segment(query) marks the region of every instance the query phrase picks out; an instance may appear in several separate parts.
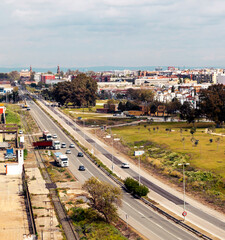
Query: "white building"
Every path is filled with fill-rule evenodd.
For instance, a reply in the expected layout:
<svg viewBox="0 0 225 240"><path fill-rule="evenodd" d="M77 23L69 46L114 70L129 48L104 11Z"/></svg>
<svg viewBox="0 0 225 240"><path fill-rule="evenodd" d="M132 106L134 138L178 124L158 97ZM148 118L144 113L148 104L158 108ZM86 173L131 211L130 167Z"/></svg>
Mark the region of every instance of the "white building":
<svg viewBox="0 0 225 240"><path fill-rule="evenodd" d="M37 72L39 73L35 73L34 76L34 81L37 83L41 81L41 74L43 73Z"/></svg>
<svg viewBox="0 0 225 240"><path fill-rule="evenodd" d="M223 73L219 73L217 76L217 84L221 84L225 85L225 74Z"/></svg>
<svg viewBox="0 0 225 240"><path fill-rule="evenodd" d="M6 175L18 175L22 174L23 167L24 161L24 154L23 149L18 149L17 152L17 157L18 163L8 163L5 165L6 169Z"/></svg>

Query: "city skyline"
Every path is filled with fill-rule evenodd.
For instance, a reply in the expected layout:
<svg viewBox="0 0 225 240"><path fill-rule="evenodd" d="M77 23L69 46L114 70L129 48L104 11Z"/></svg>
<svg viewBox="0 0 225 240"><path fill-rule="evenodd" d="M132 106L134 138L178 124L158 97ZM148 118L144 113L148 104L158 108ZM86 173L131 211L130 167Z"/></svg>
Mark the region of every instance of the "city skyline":
<svg viewBox="0 0 225 240"><path fill-rule="evenodd" d="M62 1L54 0L35 0L31 2L27 0L3 0L0 4L2 22L0 26L1 31L0 44L1 48L0 67L11 67L36 66L40 68L54 67L58 65L66 67L72 66L76 67L113 66L171 66L223 66L225 59L224 34L222 30L225 22L225 6L221 0L210 1L206 0L195 1L191 0L163 0L159 3L155 0L113 0L75 1L69 0Z"/></svg>

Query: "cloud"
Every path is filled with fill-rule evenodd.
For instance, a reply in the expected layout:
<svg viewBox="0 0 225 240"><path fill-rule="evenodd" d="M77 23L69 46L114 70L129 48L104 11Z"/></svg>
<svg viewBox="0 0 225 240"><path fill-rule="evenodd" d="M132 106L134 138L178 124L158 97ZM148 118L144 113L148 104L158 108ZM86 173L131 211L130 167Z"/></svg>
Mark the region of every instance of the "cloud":
<svg viewBox="0 0 225 240"><path fill-rule="evenodd" d="M62 1L56 0L2 0L0 4L0 13L7 25L0 21L1 36L0 41L4 56L8 52L17 56L8 62L0 55L0 64L18 64L22 62L33 61L31 53L35 53L35 62L58 64L57 56L65 65L71 66L70 60L81 66L113 64L131 65L129 64L159 65L166 64L171 65L172 63L177 65L181 62L186 65L194 62L201 66L201 62L212 64L222 61L223 57L215 58L216 54L225 55L223 27L225 23L225 6L222 0L160 0L66 0ZM26 60L18 57L20 54L26 56Z"/></svg>

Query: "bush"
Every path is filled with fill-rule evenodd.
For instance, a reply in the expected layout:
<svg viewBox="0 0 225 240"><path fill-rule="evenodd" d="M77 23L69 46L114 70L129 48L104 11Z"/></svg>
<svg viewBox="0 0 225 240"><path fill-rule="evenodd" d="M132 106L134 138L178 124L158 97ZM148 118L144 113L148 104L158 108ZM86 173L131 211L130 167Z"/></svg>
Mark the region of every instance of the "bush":
<svg viewBox="0 0 225 240"><path fill-rule="evenodd" d="M126 178L124 183L126 187L131 193L136 195L140 197L145 196L149 193L149 189L145 186L141 184L140 186L139 183L139 182L129 177L127 178Z"/></svg>

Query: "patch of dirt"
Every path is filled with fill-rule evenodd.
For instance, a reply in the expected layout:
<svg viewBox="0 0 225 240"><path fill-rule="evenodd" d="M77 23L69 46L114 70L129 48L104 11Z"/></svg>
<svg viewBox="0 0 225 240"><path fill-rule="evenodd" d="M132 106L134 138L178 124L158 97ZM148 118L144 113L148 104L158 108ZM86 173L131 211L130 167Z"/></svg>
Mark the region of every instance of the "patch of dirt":
<svg viewBox="0 0 225 240"><path fill-rule="evenodd" d="M139 234L132 228L128 225L127 227L127 225L122 219L118 219L118 221L117 222L113 224L122 234L124 236L130 240L146 240L148 239L144 237Z"/></svg>

